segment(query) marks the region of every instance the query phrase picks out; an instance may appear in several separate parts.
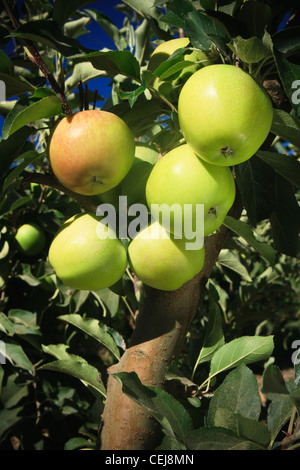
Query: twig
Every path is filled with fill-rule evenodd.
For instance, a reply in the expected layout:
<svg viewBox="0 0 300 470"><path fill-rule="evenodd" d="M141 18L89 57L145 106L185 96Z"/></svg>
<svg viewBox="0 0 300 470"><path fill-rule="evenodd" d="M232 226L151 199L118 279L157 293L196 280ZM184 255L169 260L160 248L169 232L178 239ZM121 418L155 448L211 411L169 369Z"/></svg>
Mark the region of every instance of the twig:
<svg viewBox="0 0 300 470"><path fill-rule="evenodd" d="M32 62L37 65L49 83L52 88L61 100L64 113L67 115L73 115L72 111L67 101L66 97L62 88L55 79L49 70L35 46L32 41L26 39L22 39L23 43L27 49L29 53L29 57ZM3 5L6 12L10 19L14 29L18 29L20 25L18 21L14 16L11 9L6 0L2 0Z"/></svg>
<svg viewBox="0 0 300 470"><path fill-rule="evenodd" d="M70 190L64 186L57 180L53 174L41 173L31 173L23 179L24 184L30 183L32 182L51 187L66 194L71 197L84 209L89 212L96 212L98 205L99 205L99 201L97 197L80 195Z"/></svg>

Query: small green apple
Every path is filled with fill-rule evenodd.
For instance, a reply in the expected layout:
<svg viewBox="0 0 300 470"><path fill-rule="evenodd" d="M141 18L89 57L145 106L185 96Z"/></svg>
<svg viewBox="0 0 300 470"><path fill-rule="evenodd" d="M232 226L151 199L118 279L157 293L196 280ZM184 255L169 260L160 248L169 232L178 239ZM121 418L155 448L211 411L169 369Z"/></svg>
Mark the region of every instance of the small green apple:
<svg viewBox="0 0 300 470"><path fill-rule="evenodd" d="M135 203L139 203L146 204L146 199L145 190L147 181L154 165L158 159L158 152L154 149L145 145L137 145L136 147L135 158L132 167L120 184L120 195L124 195L127 196L127 201L129 206Z"/></svg>
<svg viewBox="0 0 300 470"><path fill-rule="evenodd" d="M178 289L185 283L194 277L203 267L205 255L203 247L197 250L190 250L186 249L186 240L182 239L176 239L171 235L155 220L152 224L140 231L130 243L128 249L128 257L131 268L140 281L151 287L161 290L168 291L172 291Z"/></svg>
<svg viewBox="0 0 300 470"><path fill-rule="evenodd" d="M247 73L235 66L226 64L214 64L200 69L189 78L180 92L178 104L178 116L181 129L186 141L194 150L197 155L212 164L224 166L236 165L249 159L259 148L267 137L271 127L273 116L273 110L270 98L261 86Z"/></svg>
<svg viewBox="0 0 300 470"><path fill-rule="evenodd" d="M19 227L15 235L15 239L17 247L19 251L26 255L31 256L37 255L44 249L46 241L45 233L38 225L31 223L26 223Z"/></svg>
<svg viewBox="0 0 300 470"><path fill-rule="evenodd" d="M101 223L101 219L90 213L79 214L72 217L64 223L52 242L49 251L49 261L61 281L72 288L82 290L97 290L109 287L118 281L124 273L127 265L127 256L125 248L112 229Z"/></svg>
<svg viewBox="0 0 300 470"><path fill-rule="evenodd" d="M184 224L190 224L195 233L198 223L196 209L196 204L204 204L204 222L203 235L207 236L217 230L223 222L235 199L235 184L233 176L229 168L210 164L199 158L187 143L171 150L161 158L153 168L146 185L146 193L147 203L153 217L174 233L180 235L175 226L175 220L174 212L170 210L170 226L165 226L158 207L164 204L169 208L178 203L180 209L182 228L185 229ZM187 212L186 204L191 206L191 220L186 216Z"/></svg>
<svg viewBox="0 0 300 470"><path fill-rule="evenodd" d="M135 156L141 160L147 161L153 165L157 162L158 158L158 151L153 147L146 143L138 142L136 143Z"/></svg>
<svg viewBox="0 0 300 470"><path fill-rule="evenodd" d="M164 42L158 45L155 49L151 55L148 66L148 69L154 72L158 67L162 63L165 61L177 50L188 46L190 42L188 38L184 37L185 38L175 38Z"/></svg>
<svg viewBox="0 0 300 470"><path fill-rule="evenodd" d="M173 88L182 86L191 75L195 73L198 69L210 63L210 61L205 53L199 50L195 50L184 55L184 60L195 63L189 65L167 77L166 80L162 80L158 77L154 78L153 85L154 89L158 91L165 96L171 101L177 101L179 90ZM190 42L188 38L184 37L185 38L176 38L162 43L156 47L149 60L148 69L154 72L156 68L168 59L176 50L189 46Z"/></svg>
<svg viewBox="0 0 300 470"><path fill-rule="evenodd" d="M49 156L52 169L58 180L67 188L77 193L85 195L95 195L103 193L118 185L132 167L135 151L135 141L132 133L124 121L119 117L111 112L99 110L86 110L63 118L54 130L49 147Z"/></svg>
<svg viewBox="0 0 300 470"><path fill-rule="evenodd" d="M41 283L40 285L43 290L49 292L54 292L56 289L56 278L55 274L50 274L41 279Z"/></svg>

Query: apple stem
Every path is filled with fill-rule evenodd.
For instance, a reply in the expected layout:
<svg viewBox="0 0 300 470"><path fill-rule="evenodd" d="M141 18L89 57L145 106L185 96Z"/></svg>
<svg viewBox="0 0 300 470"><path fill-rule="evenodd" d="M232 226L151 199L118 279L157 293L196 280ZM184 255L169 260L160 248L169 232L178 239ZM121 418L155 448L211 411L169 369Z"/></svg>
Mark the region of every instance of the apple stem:
<svg viewBox="0 0 300 470"><path fill-rule="evenodd" d="M78 84L79 96L79 110L82 111L83 111L83 100L84 102L83 95L83 87L82 82L81 80Z"/></svg>
<svg viewBox="0 0 300 470"><path fill-rule="evenodd" d="M93 106L93 110L95 110L96 106L97 99L98 95L98 90L96 89L94 93L94 99Z"/></svg>
<svg viewBox="0 0 300 470"><path fill-rule="evenodd" d="M43 60L40 54L32 41L27 39L23 39L23 44L27 49L29 53L29 58L33 63L37 65L45 77L48 81L52 88L61 100L63 110L66 115L73 115L72 111L67 101L67 99L64 93L64 89L58 83L50 72L47 66ZM15 18L11 9L6 0L2 0L3 5L5 10L7 14L10 19L14 29L18 29L20 25L19 21Z"/></svg>
<svg viewBox="0 0 300 470"><path fill-rule="evenodd" d="M89 109L89 99L88 88L88 84L86 83L83 85L85 86L84 101L84 109L87 110Z"/></svg>

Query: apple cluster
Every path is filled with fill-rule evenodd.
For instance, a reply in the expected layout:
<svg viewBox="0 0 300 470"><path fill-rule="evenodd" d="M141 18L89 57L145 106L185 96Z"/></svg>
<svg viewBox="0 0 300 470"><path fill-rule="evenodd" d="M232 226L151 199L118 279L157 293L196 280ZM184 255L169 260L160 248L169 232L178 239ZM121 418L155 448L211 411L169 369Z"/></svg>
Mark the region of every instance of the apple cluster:
<svg viewBox="0 0 300 470"><path fill-rule="evenodd" d="M261 86L246 72L235 66L227 64L211 64L203 52L195 51L199 54L187 55L187 60L195 62L181 77L183 83L178 100L178 119L185 142L159 158L156 149L135 143L133 135L123 120L111 112L94 110L82 111L62 119L54 130L49 147L50 162L55 175L64 186L79 194L86 195L100 195L101 201L117 203L119 195L129 196L128 204L144 203L151 212L150 223L129 241L128 251L117 235L95 215L90 213L81 213L65 222L53 240L49 252L49 261L62 281L72 288L94 290L110 287L120 279L128 266L144 284L157 289L171 291L179 288L201 271L205 260L204 245L188 250L183 228L187 222L196 236L199 229L206 237L217 231L222 224L235 199L235 183L231 167L251 158L267 137L272 123L273 111L271 101ZM187 37L165 42L154 51L149 63L149 69L153 71L177 49L188 45ZM177 234L174 212L170 211L167 225L160 209L163 205L180 208L181 232ZM204 208L201 228L196 217L196 209L200 204Z"/></svg>

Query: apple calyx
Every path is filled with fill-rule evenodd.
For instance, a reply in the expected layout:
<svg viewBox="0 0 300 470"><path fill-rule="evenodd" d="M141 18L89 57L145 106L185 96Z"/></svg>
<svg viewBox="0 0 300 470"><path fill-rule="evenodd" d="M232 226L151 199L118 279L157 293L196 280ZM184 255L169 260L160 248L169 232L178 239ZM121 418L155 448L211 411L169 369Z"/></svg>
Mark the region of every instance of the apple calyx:
<svg viewBox="0 0 300 470"><path fill-rule="evenodd" d="M210 208L207 213L209 217L210 216L215 216L213 217L217 218L217 210L216 206L214 206Z"/></svg>
<svg viewBox="0 0 300 470"><path fill-rule="evenodd" d="M227 158L234 154L234 150L233 148L229 146L226 146L221 148L221 152L225 158Z"/></svg>

